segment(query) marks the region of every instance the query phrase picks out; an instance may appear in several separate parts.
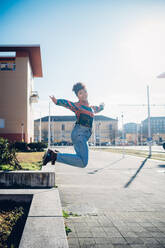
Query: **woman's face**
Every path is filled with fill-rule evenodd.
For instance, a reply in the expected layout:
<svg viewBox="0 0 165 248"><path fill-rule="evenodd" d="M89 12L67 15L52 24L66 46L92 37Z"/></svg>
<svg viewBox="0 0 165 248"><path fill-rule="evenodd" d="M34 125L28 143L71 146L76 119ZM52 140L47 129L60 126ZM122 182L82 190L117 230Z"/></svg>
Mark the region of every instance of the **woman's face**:
<svg viewBox="0 0 165 248"><path fill-rule="evenodd" d="M82 89L78 91L78 95L77 96L80 101L87 101L88 97L88 94L86 89Z"/></svg>

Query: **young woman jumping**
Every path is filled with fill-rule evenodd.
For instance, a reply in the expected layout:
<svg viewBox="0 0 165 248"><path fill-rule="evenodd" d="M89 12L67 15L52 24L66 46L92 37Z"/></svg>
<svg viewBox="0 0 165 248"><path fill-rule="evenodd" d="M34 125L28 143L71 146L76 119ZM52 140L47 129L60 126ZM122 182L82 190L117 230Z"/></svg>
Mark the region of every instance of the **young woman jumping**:
<svg viewBox="0 0 165 248"><path fill-rule="evenodd" d="M67 100L61 99L57 99L53 96L50 96L51 100L57 105L62 106L69 109L75 113L77 119L74 127L72 131L71 136L72 141L76 154L60 153L56 150L54 151L50 149L46 152L43 158L43 165L47 165L46 164L51 161L52 164L55 164L55 161L63 163L82 168L86 167L88 163L88 147L87 142L89 139L92 133L92 126L94 115L94 113L98 113L104 109L104 105L103 103L98 106L100 107L94 106L89 106L88 99L88 94L85 85L81 83L76 83L73 87L73 91L74 91L79 100L78 102L72 102Z"/></svg>

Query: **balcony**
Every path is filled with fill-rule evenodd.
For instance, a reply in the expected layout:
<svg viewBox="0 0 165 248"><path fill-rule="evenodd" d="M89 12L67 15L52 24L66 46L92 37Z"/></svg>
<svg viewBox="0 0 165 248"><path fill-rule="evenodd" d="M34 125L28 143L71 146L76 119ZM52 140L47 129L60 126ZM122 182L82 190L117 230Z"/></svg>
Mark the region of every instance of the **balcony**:
<svg viewBox="0 0 165 248"><path fill-rule="evenodd" d="M39 97L38 92L36 91L32 91L30 98L30 102L33 103L38 103Z"/></svg>

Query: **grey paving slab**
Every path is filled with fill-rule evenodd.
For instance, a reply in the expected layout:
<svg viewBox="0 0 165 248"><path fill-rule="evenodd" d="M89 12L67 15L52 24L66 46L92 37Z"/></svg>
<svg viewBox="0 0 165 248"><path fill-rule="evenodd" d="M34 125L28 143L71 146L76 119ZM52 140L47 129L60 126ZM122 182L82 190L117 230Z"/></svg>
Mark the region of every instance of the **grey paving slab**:
<svg viewBox="0 0 165 248"><path fill-rule="evenodd" d="M78 240L77 244L77 248L82 247L106 247L137 247L149 247L149 245L157 247L164 247L165 229L165 189L164 185L165 179L164 169L162 172L161 166L164 162L130 156L126 156L123 158L121 154L112 153L96 150L98 151L90 151L89 156L89 163L87 167L82 169L67 165L57 163L55 168L56 174L56 182L59 189L62 206L66 211L81 215L78 217L69 218L66 222L69 227L74 228L73 236L68 236ZM72 148L63 148L62 152L74 152ZM109 239L109 244L105 241ZM70 237L68 240L70 246ZM86 237L90 235L92 237Z"/></svg>
<svg viewBox="0 0 165 248"><path fill-rule="evenodd" d="M51 189L49 190L45 190L41 192L43 193L38 193L34 194L32 204L29 212L29 216L49 216L60 216L62 215L61 210L59 207L61 203L60 200L58 190ZM42 204L42 209L41 206L41 202Z"/></svg>

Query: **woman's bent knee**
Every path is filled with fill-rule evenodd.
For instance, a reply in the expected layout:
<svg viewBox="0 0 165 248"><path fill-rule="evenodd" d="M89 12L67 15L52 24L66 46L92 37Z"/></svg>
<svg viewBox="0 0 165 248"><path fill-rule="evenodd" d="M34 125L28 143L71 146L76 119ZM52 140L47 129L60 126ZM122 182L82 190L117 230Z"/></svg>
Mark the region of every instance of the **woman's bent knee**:
<svg viewBox="0 0 165 248"><path fill-rule="evenodd" d="M80 167L84 168L88 165L88 161L82 161L82 166Z"/></svg>

